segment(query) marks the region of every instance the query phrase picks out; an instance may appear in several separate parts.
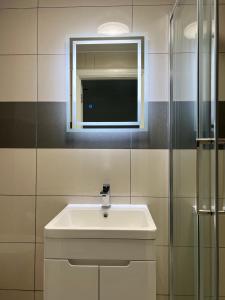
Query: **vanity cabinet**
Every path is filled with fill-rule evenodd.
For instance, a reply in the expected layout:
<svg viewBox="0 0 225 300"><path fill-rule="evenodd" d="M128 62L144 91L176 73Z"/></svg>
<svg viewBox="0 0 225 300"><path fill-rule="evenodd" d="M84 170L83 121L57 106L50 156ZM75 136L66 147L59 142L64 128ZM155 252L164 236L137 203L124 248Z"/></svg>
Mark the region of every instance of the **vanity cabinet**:
<svg viewBox="0 0 225 300"><path fill-rule="evenodd" d="M146 205L112 205L107 211L103 210L101 205L82 205L70 204L55 217L50 223L45 226L44 257L44 300L156 300L156 249L155 245L156 231L156 227L152 218Z"/></svg>
<svg viewBox="0 0 225 300"><path fill-rule="evenodd" d="M96 265L88 265L88 261L71 260L49 259L45 259L45 295L44 300L112 300L155 300L156 290L155 261L131 261L122 263L118 261L95 261Z"/></svg>
<svg viewBox="0 0 225 300"><path fill-rule="evenodd" d="M44 300L49 300L98 300L98 266L76 265L71 265L68 260L64 260L47 259L45 262L45 273Z"/></svg>
<svg viewBox="0 0 225 300"><path fill-rule="evenodd" d="M156 289L155 262L147 261L131 261L128 266L100 266L100 275L99 279L100 285L100 299L103 300L140 300L155 300Z"/></svg>

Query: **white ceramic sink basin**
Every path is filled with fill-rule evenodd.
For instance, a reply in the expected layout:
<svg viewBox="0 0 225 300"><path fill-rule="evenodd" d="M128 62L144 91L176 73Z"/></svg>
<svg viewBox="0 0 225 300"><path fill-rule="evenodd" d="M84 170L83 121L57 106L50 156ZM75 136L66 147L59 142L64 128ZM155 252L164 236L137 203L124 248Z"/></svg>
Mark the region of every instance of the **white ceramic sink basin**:
<svg viewBox="0 0 225 300"><path fill-rule="evenodd" d="M45 226L45 237L52 238L109 238L146 239L155 239L156 235L156 227L151 215L146 205L112 205L109 209L103 210L101 205L91 205L87 204L83 205L79 204L70 204L63 209L56 217Z"/></svg>

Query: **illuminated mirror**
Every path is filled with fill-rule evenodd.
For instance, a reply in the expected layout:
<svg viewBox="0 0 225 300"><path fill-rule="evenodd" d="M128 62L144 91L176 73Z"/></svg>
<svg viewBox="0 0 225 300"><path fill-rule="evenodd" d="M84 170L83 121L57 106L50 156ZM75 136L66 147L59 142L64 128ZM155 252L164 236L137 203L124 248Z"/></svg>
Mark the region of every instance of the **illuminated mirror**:
<svg viewBox="0 0 225 300"><path fill-rule="evenodd" d="M73 131L79 130L108 129L144 129L144 67L145 63L144 58L144 37L130 37L128 38L112 38L80 39L70 38L70 44L69 67L70 68L69 89L70 90L68 102L68 130Z"/></svg>

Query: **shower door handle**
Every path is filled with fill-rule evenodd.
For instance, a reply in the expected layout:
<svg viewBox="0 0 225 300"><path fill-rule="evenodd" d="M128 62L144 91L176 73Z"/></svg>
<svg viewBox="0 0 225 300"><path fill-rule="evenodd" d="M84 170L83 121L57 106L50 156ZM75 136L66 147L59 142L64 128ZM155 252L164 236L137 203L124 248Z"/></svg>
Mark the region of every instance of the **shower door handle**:
<svg viewBox="0 0 225 300"><path fill-rule="evenodd" d="M216 141L215 140L214 138L198 138L197 140L196 138L197 150L197 193L196 210L197 214L199 214L206 215L211 214L211 215L215 213L215 210L209 209L203 209L199 207L199 191L198 187L199 171L199 155L198 155L201 145L214 145L212 144ZM218 138L217 142L219 146L220 145L225 145L225 138ZM218 210L217 213L221 215L225 214L225 208L221 210Z"/></svg>
<svg viewBox="0 0 225 300"><path fill-rule="evenodd" d="M199 186L199 176L200 178L199 170L200 166L199 153L200 147L203 145L213 145L215 141L215 139L213 138L198 138L196 139L197 155L196 174L196 211L198 215L211 215L215 213L215 211L211 209L200 208L200 203Z"/></svg>
<svg viewBox="0 0 225 300"><path fill-rule="evenodd" d="M202 145L212 144L216 141L215 140L214 138L198 138L196 139L197 149Z"/></svg>

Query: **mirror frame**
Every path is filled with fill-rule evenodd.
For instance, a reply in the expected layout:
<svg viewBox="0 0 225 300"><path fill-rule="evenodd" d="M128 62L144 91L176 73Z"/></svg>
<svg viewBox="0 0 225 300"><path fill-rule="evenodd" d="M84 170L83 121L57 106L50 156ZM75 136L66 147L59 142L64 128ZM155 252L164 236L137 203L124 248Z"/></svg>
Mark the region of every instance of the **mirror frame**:
<svg viewBox="0 0 225 300"><path fill-rule="evenodd" d="M146 45L146 41L143 35L139 36L131 36L107 37L77 37L79 38L71 37L69 39L69 43L67 59L67 68L70 70L66 73L69 77L67 83L67 131L72 132L112 131L136 131L145 130L146 125L147 113L145 107L145 86L144 82L146 79ZM138 120L135 122L82 122L77 120L77 58L76 54L77 52L77 45L94 45L99 44L99 45L106 44L137 44L137 73L132 69L126 74L122 71L118 70L114 75L110 74L107 70L102 70L98 71L100 77L107 78L119 77L122 78L133 78L137 74L138 87L137 88L138 92L137 96L138 110ZM85 75L80 72L80 76L84 78L96 78L96 71ZM114 128L113 126L128 126L139 125L139 128ZM100 126L97 128L82 128L82 126ZM112 126L111 128L102 128L102 126Z"/></svg>

